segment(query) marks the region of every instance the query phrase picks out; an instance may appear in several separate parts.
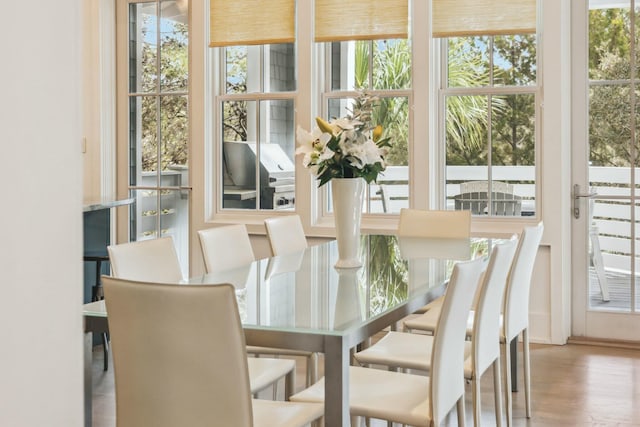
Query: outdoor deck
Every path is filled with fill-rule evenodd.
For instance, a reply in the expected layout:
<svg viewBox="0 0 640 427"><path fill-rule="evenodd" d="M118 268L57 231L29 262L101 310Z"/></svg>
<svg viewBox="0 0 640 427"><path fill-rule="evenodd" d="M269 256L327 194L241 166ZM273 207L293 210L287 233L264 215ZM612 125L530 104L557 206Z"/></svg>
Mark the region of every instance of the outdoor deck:
<svg viewBox="0 0 640 427"><path fill-rule="evenodd" d="M631 296L629 283L631 278L629 273L609 271L605 271L608 283L610 301L606 302L602 301L602 296L598 280L594 268L590 268L589 275L590 285L589 290L590 304L590 308L598 310L625 311L630 311ZM636 307L640 307L640 289L638 289L638 281L636 278Z"/></svg>

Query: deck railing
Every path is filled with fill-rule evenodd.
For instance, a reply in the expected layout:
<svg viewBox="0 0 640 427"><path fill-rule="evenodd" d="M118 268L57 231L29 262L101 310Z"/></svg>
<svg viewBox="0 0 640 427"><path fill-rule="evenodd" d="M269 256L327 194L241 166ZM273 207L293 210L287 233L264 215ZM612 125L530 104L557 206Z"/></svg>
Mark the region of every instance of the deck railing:
<svg viewBox="0 0 640 427"><path fill-rule="evenodd" d="M598 236L605 269L627 272L631 271L631 247L635 240L631 233L631 205L630 168L608 167L591 167L589 172L592 191L598 192L598 197L592 201L590 206L592 217L590 221ZM369 211L373 213L398 213L401 208L409 206L408 168L404 166L390 166L379 179L377 184L370 187ZM535 193L535 168L531 166L493 166L492 171L492 181L503 184L522 201L518 213L523 216L534 215L536 210ZM446 170L446 205L448 209L455 209L456 197L463 193L463 187L470 182L487 182L487 166L448 166ZM636 218L640 218L640 200L636 205ZM640 271L640 262L636 261L636 271ZM640 177L640 169L636 169L636 174Z"/></svg>

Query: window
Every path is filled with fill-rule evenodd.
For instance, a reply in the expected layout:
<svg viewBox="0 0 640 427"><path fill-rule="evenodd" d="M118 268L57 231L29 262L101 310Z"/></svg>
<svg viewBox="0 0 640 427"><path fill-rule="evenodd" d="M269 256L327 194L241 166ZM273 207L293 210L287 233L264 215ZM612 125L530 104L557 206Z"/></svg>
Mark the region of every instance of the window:
<svg viewBox="0 0 640 427"><path fill-rule="evenodd" d="M538 92L537 77L537 52L536 35L520 35L452 37L441 40L441 59L442 63L440 101L442 107L441 132L445 156L445 205L447 209L470 209L474 215L503 216L535 216L536 114Z"/></svg>
<svg viewBox="0 0 640 427"><path fill-rule="evenodd" d="M364 91L378 96L380 100L374 112L373 125L383 125L384 132L383 137L391 136L391 149L386 159L388 168L378 177L378 183L369 185L365 199L365 213L398 213L402 207L409 207L408 192L409 162L408 155L409 139L411 124L410 110L411 86L411 44L409 39L392 39L386 40L337 42L324 44L327 51L327 80L325 84L329 89L323 95L323 113L327 119L344 116L350 109L355 91ZM327 207L331 197L327 198Z"/></svg>
<svg viewBox="0 0 640 427"><path fill-rule="evenodd" d="M237 46L221 48L225 93L218 97L220 117L220 137L222 141L222 165L218 168L223 187L221 205L223 209L267 210L280 209L293 209L295 202L295 133L294 98L296 87L296 69L295 46L292 42L257 46Z"/></svg>
<svg viewBox="0 0 640 427"><path fill-rule="evenodd" d="M387 228L390 218L404 207L457 209L472 209L475 215L494 218L536 215L538 135L537 116L541 98L538 71L538 42L536 32L536 1L518 0L518 4L526 4L528 13L524 25L507 27L505 35L444 35L437 39L423 27L409 24L422 21L432 8L425 2L399 1L406 6L399 15L410 15L404 24L400 18L397 30L355 36L345 29L350 19L342 14L339 34L329 31L333 20L319 21L314 14L319 6L338 11L339 2L318 0L311 2L295 2L295 42L248 45L219 45L210 51L209 81L215 90L209 116L215 121L206 142L211 145L211 186L206 193L215 195L206 208L221 221L240 220L255 224L275 210L296 210L319 235L330 235L332 209L329 184L318 189L318 183L305 168L295 169L296 127L313 128L316 115L327 119L346 116L357 93L364 90L380 99L373 122L382 125L392 144L385 171L367 189L363 223L366 228ZM518 11L512 21L522 25ZM313 30L322 27L321 38Z"/></svg>
<svg viewBox="0 0 640 427"><path fill-rule="evenodd" d="M185 272L188 265L188 200L189 196L188 167L189 125L188 100L188 61L189 37L187 5L186 1L146 1L120 0L118 4L118 20L129 29L128 34L119 34L118 54L125 64L126 75L119 74L119 130L121 152L126 153L126 160L119 161L121 175L128 184L127 189L135 201L131 208L129 220L129 238L133 241L169 236L173 238Z"/></svg>

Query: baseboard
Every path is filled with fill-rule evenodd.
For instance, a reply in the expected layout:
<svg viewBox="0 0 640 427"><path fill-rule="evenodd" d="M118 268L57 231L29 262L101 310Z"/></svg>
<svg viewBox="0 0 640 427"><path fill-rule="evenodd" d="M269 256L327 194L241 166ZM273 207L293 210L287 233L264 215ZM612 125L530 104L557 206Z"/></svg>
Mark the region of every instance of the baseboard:
<svg viewBox="0 0 640 427"><path fill-rule="evenodd" d="M633 341L615 340L611 339L580 337L572 336L568 338L568 344L584 345L588 345L619 348L636 350L640 350L640 342Z"/></svg>

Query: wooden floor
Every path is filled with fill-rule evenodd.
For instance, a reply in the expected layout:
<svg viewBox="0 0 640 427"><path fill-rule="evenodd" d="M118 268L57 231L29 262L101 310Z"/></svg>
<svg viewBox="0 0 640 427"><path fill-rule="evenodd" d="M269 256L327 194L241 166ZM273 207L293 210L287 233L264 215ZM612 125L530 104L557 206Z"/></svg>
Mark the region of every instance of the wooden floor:
<svg viewBox="0 0 640 427"><path fill-rule="evenodd" d="M640 426L640 350L636 350L586 345L569 344L564 346L533 345L531 353L533 418L525 419L522 379L520 375L520 392L513 393L514 405L514 426ZM113 374L112 368L106 373L102 371L102 353L99 347L94 351L93 372L94 377L93 392L93 427L115 427L115 408ZM491 370L482 378L483 425L495 426ZM471 392L468 388L466 398L467 425L473 425L471 411ZM298 388L303 388L304 360L300 359L298 365ZM454 410L445 422L446 426L457 426L457 421ZM371 426L386 426L386 422L372 421Z"/></svg>

